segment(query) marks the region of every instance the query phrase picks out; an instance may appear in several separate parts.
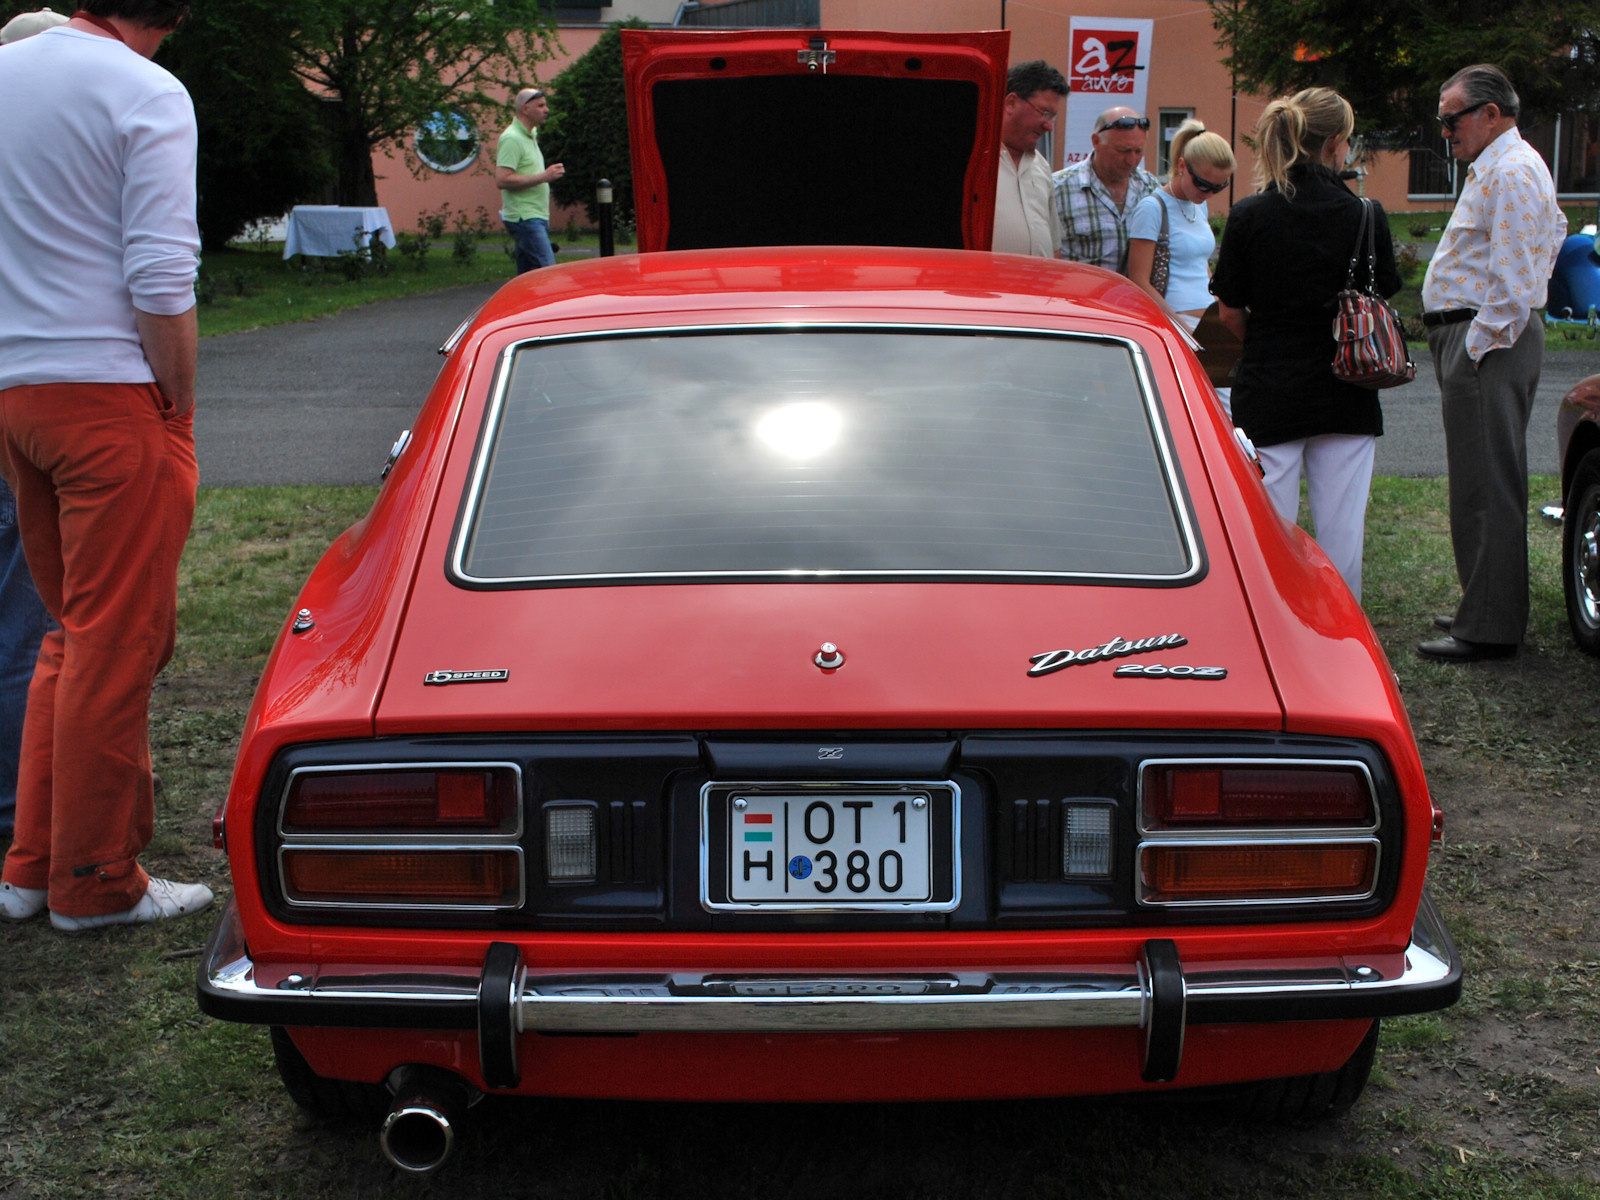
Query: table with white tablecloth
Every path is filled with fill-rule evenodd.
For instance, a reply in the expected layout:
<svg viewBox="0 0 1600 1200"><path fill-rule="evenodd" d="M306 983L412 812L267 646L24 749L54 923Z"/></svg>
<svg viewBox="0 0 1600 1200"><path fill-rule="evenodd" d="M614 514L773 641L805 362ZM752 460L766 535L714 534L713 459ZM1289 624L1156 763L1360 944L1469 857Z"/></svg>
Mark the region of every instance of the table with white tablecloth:
<svg viewBox="0 0 1600 1200"><path fill-rule="evenodd" d="M374 233L378 234L382 244L392 249L397 243L386 208L379 206L367 207L324 205L299 205L292 209L288 218L284 254L286 259L295 254L331 257L368 248Z"/></svg>

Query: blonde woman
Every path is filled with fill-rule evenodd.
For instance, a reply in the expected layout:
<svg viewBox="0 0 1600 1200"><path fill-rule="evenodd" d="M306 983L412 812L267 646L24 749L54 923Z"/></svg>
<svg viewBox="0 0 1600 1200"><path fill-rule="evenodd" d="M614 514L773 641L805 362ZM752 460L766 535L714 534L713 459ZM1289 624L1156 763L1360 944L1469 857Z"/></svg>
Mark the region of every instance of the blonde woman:
<svg viewBox="0 0 1600 1200"><path fill-rule="evenodd" d="M1337 294L1344 286L1361 219L1361 203L1340 178L1355 120L1349 104L1331 88L1312 88L1269 104L1256 128L1258 194L1242 199L1230 212L1212 285L1224 321L1244 340L1232 389L1232 418L1256 444L1273 504L1287 521L1297 520L1301 475L1307 479L1315 536L1358 600L1361 596L1364 526L1376 439L1383 431L1378 392L1347 383L1332 374L1332 326ZM1374 202L1377 287L1385 298L1402 286L1383 209Z"/></svg>
<svg viewBox="0 0 1600 1200"><path fill-rule="evenodd" d="M1171 178L1164 188L1142 200L1128 221L1129 242L1128 277L1159 305L1171 320L1192 333L1211 300L1208 263L1216 244L1209 222L1208 199L1227 188L1237 163L1226 141L1192 118L1181 125L1173 137L1170 150ZM1151 280L1165 212L1170 259L1169 277L1163 290Z"/></svg>

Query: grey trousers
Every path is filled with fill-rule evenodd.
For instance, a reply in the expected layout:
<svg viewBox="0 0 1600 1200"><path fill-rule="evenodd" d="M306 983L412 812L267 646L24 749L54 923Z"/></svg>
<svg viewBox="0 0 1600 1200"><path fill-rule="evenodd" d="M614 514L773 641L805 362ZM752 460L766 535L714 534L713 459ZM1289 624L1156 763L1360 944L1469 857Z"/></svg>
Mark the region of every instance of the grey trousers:
<svg viewBox="0 0 1600 1200"><path fill-rule="evenodd" d="M1452 545L1463 596L1452 625L1452 636L1476 642L1511 644L1523 640L1530 611L1527 522L1528 494L1526 434L1542 364L1545 338L1542 322L1536 313L1511 349L1490 352L1474 366L1464 347L1470 321L1429 329L1428 340L1440 388L1447 457Z"/></svg>

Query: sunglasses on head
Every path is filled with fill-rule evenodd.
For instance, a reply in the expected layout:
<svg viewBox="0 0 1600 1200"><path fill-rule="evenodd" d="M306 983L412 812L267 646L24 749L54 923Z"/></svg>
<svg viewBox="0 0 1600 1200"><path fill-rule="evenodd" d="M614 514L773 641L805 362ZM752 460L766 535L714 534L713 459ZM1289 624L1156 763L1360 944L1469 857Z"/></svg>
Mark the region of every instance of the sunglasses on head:
<svg viewBox="0 0 1600 1200"><path fill-rule="evenodd" d="M1102 132L1108 130L1122 130L1136 128L1146 132L1150 126L1150 120L1146 117L1123 116L1106 122L1098 126L1093 132Z"/></svg>
<svg viewBox="0 0 1600 1200"><path fill-rule="evenodd" d="M1483 101L1451 113L1438 115L1437 120L1445 132L1451 133L1455 131L1457 123L1463 118L1487 105L1491 101Z"/></svg>

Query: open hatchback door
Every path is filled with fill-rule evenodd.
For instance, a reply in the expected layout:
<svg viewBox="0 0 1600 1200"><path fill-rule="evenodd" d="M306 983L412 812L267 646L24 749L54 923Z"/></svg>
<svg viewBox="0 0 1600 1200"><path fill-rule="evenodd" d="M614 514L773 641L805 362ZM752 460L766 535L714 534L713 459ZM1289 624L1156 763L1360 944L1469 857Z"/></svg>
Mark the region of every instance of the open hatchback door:
<svg viewBox="0 0 1600 1200"><path fill-rule="evenodd" d="M623 29L622 38L640 251L779 245L875 245L988 250L992 237L995 179L1009 42L1008 32L923 33L787 30L691 33Z"/></svg>

